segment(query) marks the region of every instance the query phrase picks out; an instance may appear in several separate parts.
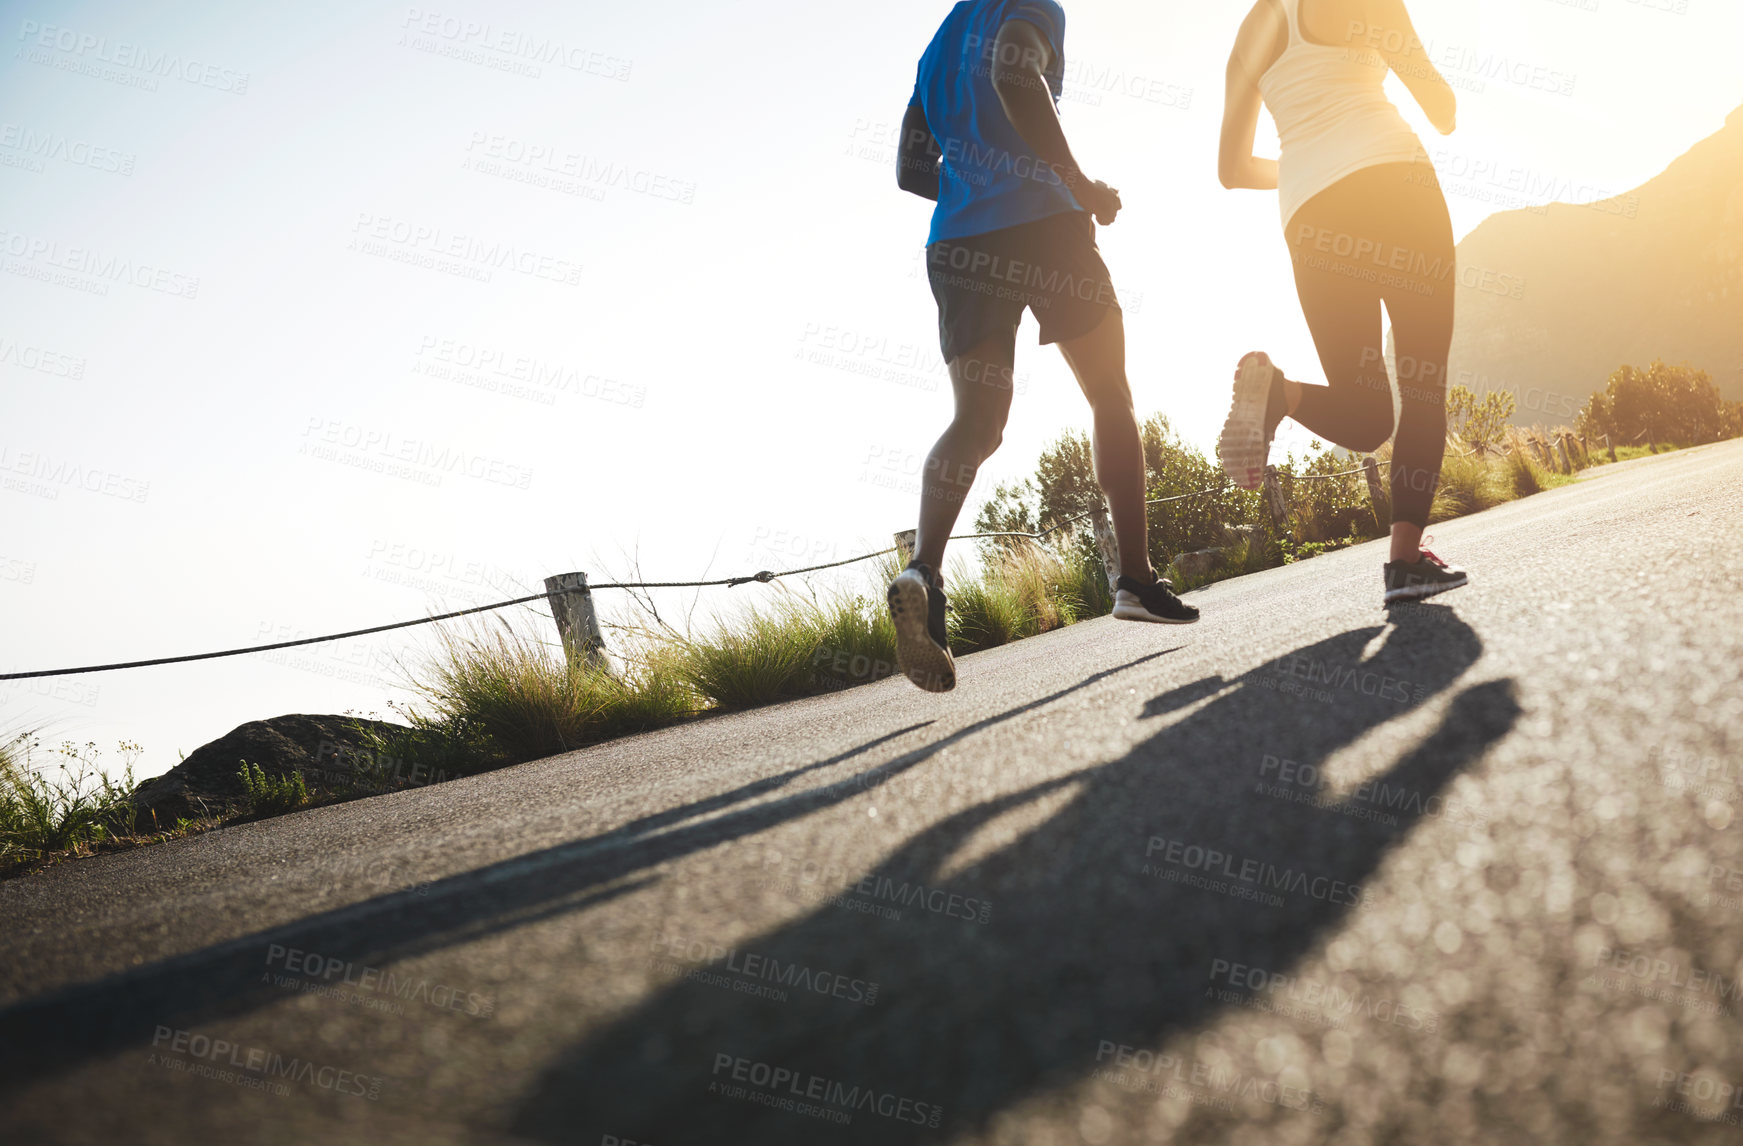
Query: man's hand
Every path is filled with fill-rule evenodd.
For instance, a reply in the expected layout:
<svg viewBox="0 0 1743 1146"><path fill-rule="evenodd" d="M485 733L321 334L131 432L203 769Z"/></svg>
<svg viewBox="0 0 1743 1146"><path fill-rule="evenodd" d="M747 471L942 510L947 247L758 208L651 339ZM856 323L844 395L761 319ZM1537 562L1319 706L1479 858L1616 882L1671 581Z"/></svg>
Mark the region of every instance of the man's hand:
<svg viewBox="0 0 1743 1146"><path fill-rule="evenodd" d="M1112 225L1123 205L1117 190L1100 181L1082 183L1073 192L1078 201L1095 219L1102 226Z"/></svg>

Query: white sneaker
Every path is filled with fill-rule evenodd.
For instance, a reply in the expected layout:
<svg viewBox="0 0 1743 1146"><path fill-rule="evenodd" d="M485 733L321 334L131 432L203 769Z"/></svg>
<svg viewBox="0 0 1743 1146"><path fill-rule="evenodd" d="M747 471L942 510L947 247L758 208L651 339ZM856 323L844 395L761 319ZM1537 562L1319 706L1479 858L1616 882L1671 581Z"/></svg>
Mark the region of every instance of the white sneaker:
<svg viewBox="0 0 1743 1146"><path fill-rule="evenodd" d="M1229 478L1239 487L1249 491L1262 488L1272 437L1265 422L1276 370L1268 356L1261 351L1245 355L1237 369L1230 411L1220 436L1217 449L1218 456Z"/></svg>

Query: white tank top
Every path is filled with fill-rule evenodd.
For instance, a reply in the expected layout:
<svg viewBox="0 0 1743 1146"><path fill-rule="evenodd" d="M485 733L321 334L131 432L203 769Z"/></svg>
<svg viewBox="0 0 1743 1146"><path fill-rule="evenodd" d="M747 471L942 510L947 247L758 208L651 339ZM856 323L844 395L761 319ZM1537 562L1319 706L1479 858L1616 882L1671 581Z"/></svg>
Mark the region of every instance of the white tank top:
<svg viewBox="0 0 1743 1146"><path fill-rule="evenodd" d="M1280 137L1279 186L1281 212L1285 227L1305 202L1352 174L1368 167L1425 159L1425 153L1417 136L1382 90L1390 67L1379 53L1354 47L1330 47L1307 42L1300 31L1299 0L1280 0L1288 23L1289 42L1282 54L1259 81L1261 95L1274 120Z"/></svg>

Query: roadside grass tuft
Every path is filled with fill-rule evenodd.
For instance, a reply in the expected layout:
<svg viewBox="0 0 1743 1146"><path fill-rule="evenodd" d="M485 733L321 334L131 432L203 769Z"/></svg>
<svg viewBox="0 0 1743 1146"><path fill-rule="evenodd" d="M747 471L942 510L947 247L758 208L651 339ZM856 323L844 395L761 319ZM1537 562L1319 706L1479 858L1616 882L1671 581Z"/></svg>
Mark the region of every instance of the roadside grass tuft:
<svg viewBox="0 0 1743 1146"><path fill-rule="evenodd" d="M679 671L694 691L726 709L746 708L804 695L810 678L812 664L820 646L820 626L791 606L772 611L753 611L737 623L717 623L712 635L684 642Z"/></svg>
<svg viewBox="0 0 1743 1146"><path fill-rule="evenodd" d="M1513 451L1505 457L1507 488L1514 498L1528 497L1543 491L1548 485L1548 474L1532 455L1523 438L1515 437Z"/></svg>
<svg viewBox="0 0 1743 1146"><path fill-rule="evenodd" d="M53 753L61 759L54 779L32 765L42 746L36 733L25 733L0 744L0 872L30 867L64 851L85 854L99 845L134 834L137 809L129 800L134 784L132 763L139 750L136 745L121 744L125 765L121 780L111 780L98 764L99 753L93 743L78 747L65 742Z"/></svg>
<svg viewBox="0 0 1743 1146"><path fill-rule="evenodd" d="M961 655L1003 645L1026 635L1030 625L1030 618L1015 589L1002 581L973 579L966 576L954 579L954 587L950 594L950 612L946 621L952 652Z"/></svg>
<svg viewBox="0 0 1743 1146"><path fill-rule="evenodd" d="M1075 592L1081 592L1086 573L1081 563L1073 565L1038 544L1026 543L1008 549L986 564L979 579L969 575L965 566L957 564L951 594L950 642L953 652L964 654L995 647L1075 623L1085 610Z"/></svg>
<svg viewBox="0 0 1743 1146"><path fill-rule="evenodd" d="M1065 546L1060 558L1063 568L1061 583L1076 606L1077 619L1081 621L1112 614L1113 594L1108 582L1108 574L1099 558L1082 545Z"/></svg>
<svg viewBox="0 0 1743 1146"><path fill-rule="evenodd" d="M448 770L469 773L565 752L603 739L649 729L691 715L697 707L694 694L672 650L652 648L616 675L602 668L568 664L562 650L525 636L501 624L465 635L444 633L442 649L412 682L424 696L427 708L412 737L402 736L391 746L402 754L434 750L450 765ZM479 751L487 744L486 755L468 760L459 754Z"/></svg>
<svg viewBox="0 0 1743 1146"><path fill-rule="evenodd" d="M840 592L820 600L791 597L732 621L716 620L708 636L677 638L680 671L697 693L718 708L734 710L782 700L811 696L882 679L895 673L895 628L881 599Z"/></svg>
<svg viewBox="0 0 1743 1146"><path fill-rule="evenodd" d="M1481 454L1466 456L1449 453L1443 462L1438 486L1430 509L1429 522L1435 523L1483 511L1519 496L1506 478L1506 470L1498 460Z"/></svg>
<svg viewBox="0 0 1743 1146"><path fill-rule="evenodd" d="M811 659L812 676L807 689L812 693L837 690L882 679L895 673L895 627L883 600L859 596L837 598L817 608L818 642Z"/></svg>

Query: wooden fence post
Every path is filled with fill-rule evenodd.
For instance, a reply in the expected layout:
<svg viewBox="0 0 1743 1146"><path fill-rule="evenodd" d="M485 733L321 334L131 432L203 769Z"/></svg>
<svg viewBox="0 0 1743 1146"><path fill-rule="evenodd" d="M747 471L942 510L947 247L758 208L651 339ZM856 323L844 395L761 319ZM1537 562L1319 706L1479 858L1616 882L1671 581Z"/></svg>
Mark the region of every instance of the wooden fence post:
<svg viewBox="0 0 1743 1146"><path fill-rule="evenodd" d="M1108 581L1110 593L1117 592L1117 583L1121 573L1120 557L1117 541L1112 528L1105 502L1099 499L1091 512L1092 525Z"/></svg>
<svg viewBox="0 0 1743 1146"><path fill-rule="evenodd" d="M901 562L904 566L912 560L917 540L917 530L910 529L894 533L894 544Z"/></svg>
<svg viewBox="0 0 1743 1146"><path fill-rule="evenodd" d="M1381 482L1378 463L1372 455L1366 455L1363 461L1363 469L1369 492L1376 525L1380 531L1384 532L1390 529L1390 508L1385 490Z"/></svg>
<svg viewBox="0 0 1743 1146"><path fill-rule="evenodd" d="M1555 447L1558 473L1569 474L1574 473L1574 467L1568 451L1565 437L1558 435L1555 442Z"/></svg>
<svg viewBox="0 0 1743 1146"><path fill-rule="evenodd" d="M570 573L544 579L547 596L569 663L609 670L610 664L585 573Z"/></svg>
<svg viewBox="0 0 1743 1146"><path fill-rule="evenodd" d="M1279 478L1275 467L1267 465L1264 472L1264 494L1267 507L1274 526L1279 534L1283 533L1287 527L1288 517L1287 505L1282 492Z"/></svg>
<svg viewBox="0 0 1743 1146"><path fill-rule="evenodd" d="M1604 439L1609 462L1615 462L1618 460L1616 450L1610 435L1606 434Z"/></svg>

